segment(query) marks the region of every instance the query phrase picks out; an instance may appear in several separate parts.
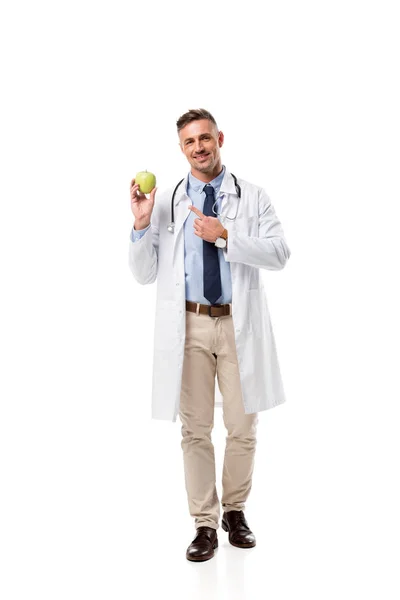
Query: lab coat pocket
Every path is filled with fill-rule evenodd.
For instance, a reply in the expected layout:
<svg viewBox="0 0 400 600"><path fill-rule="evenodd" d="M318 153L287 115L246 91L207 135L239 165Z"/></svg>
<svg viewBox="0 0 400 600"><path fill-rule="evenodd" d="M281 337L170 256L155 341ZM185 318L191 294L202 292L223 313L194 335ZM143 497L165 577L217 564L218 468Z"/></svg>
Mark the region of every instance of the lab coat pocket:
<svg viewBox="0 0 400 600"><path fill-rule="evenodd" d="M248 291L249 321L249 329L254 336L259 338L262 337L262 324L260 306L260 289L251 289Z"/></svg>

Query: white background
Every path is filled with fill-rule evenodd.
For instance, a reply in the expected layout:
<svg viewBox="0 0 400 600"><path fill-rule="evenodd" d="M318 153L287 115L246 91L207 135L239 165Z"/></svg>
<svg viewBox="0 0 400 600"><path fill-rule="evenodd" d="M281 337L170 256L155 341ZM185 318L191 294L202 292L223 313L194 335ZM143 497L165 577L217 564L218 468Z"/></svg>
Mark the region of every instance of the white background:
<svg viewBox="0 0 400 600"><path fill-rule="evenodd" d="M399 347L398 232L399 176L399 25L394 2L318 1L233 2L5 2L1 11L1 351L0 492L1 599L210 599L214 600L399 598ZM284 271L263 273L288 402L261 415L253 487L245 512L258 544L248 551L229 546L226 533L219 529L220 546L213 560L198 564L185 560L185 551L195 533L184 486L179 424L150 419L153 320L156 286L137 285L128 267L129 234L133 223L128 184L139 169L155 171L160 190L185 176L188 166L177 144L175 122L183 112L200 106L211 110L226 138L221 157L228 170L265 188L281 221L292 255ZM216 446L219 491L225 432L219 408L213 437Z"/></svg>

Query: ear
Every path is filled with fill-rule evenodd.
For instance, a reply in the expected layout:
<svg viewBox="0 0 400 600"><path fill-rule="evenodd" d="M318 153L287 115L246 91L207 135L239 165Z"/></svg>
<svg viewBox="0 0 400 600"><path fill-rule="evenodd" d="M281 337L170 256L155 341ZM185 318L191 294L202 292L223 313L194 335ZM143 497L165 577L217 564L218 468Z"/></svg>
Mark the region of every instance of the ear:
<svg viewBox="0 0 400 600"><path fill-rule="evenodd" d="M219 131L218 137L218 141L219 147L223 147L222 146L224 142L224 135L222 131Z"/></svg>

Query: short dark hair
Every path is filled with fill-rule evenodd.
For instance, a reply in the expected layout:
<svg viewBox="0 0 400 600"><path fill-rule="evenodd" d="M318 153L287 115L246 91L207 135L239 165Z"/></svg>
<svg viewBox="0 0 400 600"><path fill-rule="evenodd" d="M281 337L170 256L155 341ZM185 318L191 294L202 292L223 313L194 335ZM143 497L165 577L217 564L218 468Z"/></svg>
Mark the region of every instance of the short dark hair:
<svg viewBox="0 0 400 600"><path fill-rule="evenodd" d="M209 111L202 109L192 109L180 116L176 123L177 127L178 135L180 130L188 124L192 122L197 120L206 119L210 121L218 128L216 121Z"/></svg>

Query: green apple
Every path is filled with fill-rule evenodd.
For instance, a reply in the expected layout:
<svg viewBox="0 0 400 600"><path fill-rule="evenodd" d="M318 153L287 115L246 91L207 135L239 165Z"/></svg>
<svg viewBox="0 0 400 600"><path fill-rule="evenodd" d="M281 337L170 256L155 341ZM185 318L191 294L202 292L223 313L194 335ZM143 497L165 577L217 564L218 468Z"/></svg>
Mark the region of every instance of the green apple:
<svg viewBox="0 0 400 600"><path fill-rule="evenodd" d="M147 194L152 191L156 184L156 178L154 174L150 172L145 171L137 173L135 179L135 183L139 185L139 189L141 193Z"/></svg>

